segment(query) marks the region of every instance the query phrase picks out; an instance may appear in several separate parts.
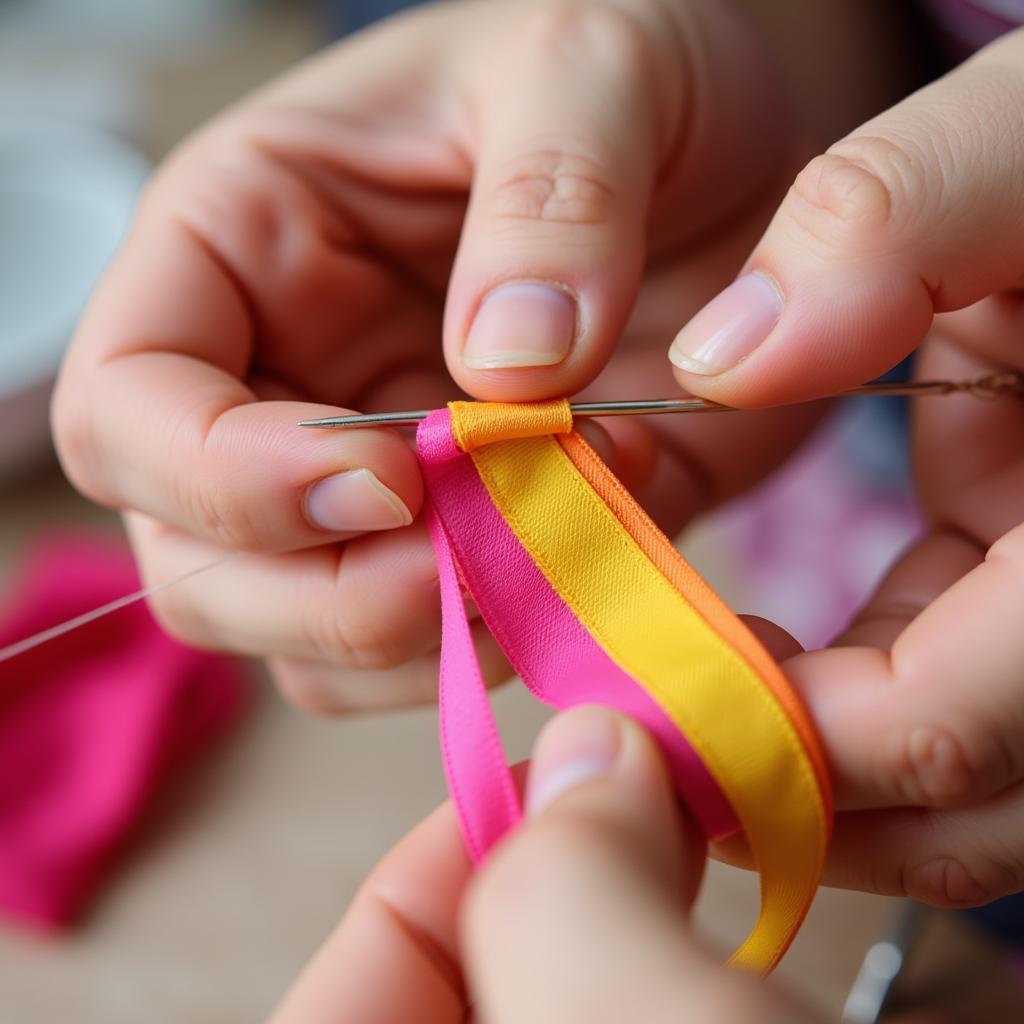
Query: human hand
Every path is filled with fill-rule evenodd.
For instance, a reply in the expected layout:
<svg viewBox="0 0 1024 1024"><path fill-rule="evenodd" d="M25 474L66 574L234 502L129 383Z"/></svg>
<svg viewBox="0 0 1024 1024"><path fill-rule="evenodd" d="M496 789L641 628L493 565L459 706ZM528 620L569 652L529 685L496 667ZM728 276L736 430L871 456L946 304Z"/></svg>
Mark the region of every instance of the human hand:
<svg viewBox="0 0 1024 1024"><path fill-rule="evenodd" d="M528 776L526 822L494 850L481 870L472 876L450 803L426 820L381 862L359 892L348 913L276 1011L271 1024L385 1024L411 1021L460 1024L468 1019L493 1024L597 1024L635 1020L644 1022L809 1021L813 1018L774 990L744 973L720 967L721 958L702 948L690 931L688 914L701 878L705 852L694 828L684 824L657 750L637 724L606 709L585 706L560 715L542 732Z"/></svg>
<svg viewBox="0 0 1024 1024"><path fill-rule="evenodd" d="M157 595L154 609L170 631L197 645L267 655L285 691L306 705L333 710L433 699L438 635L435 565L418 512L423 491L414 456L399 434L378 429L335 434L300 430L295 422L344 410L436 406L462 390L486 399L531 399L576 392L594 379L626 330L613 370L591 396L657 395L665 390L661 348L671 326L730 278L773 207L792 149L770 78L749 35L712 1L597 0L593 3L490 1L433 6L351 39L225 114L174 153L148 190L129 238L96 294L73 343L57 389L53 424L60 454L72 481L93 499L124 510L144 577L158 582L234 548L253 553ZM614 423L604 439L621 474L669 528L756 478L804 433L814 413L804 409L708 425ZM507 671L493 643L478 625L480 653L492 679Z"/></svg>
<svg viewBox="0 0 1024 1024"><path fill-rule="evenodd" d="M968 396L916 402L912 415L914 470L928 532L896 565L848 631L829 650L796 655L784 664L788 675L806 696L830 758L840 810L826 882L892 894L907 894L939 906L975 905L1024 888L1024 471L1024 404L1015 397L986 402ZM922 342L915 373L922 378L964 378L1024 366L1024 32L1017 31L842 140L803 170L746 267L761 278L746 278L689 322L672 352L682 386L714 400L746 406L811 398L860 383L889 368Z"/></svg>

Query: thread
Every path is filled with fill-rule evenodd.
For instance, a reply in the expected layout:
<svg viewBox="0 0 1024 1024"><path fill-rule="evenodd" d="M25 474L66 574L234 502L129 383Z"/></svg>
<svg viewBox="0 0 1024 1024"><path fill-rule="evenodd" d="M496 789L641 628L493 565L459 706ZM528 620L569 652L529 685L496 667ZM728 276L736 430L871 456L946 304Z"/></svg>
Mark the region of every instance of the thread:
<svg viewBox="0 0 1024 1024"><path fill-rule="evenodd" d="M100 606L0 649L0 664L106 616L222 565L238 556L241 552L232 552L215 560L196 567L170 579L144 587L134 592L115 599Z"/></svg>

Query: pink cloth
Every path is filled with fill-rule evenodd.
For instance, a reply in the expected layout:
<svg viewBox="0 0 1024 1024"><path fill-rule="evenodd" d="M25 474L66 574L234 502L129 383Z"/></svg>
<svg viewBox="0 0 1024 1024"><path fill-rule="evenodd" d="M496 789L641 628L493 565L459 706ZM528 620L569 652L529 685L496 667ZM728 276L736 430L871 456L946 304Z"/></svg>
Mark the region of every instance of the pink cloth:
<svg viewBox="0 0 1024 1024"><path fill-rule="evenodd" d="M162 632L141 602L0 664L0 910L28 922L53 927L70 924L86 907L112 865L116 853L159 788L225 735L243 710L246 694L244 677L234 661L187 648ZM139 588L131 557L114 541L80 538L50 539L32 552L0 611L0 648Z"/></svg>

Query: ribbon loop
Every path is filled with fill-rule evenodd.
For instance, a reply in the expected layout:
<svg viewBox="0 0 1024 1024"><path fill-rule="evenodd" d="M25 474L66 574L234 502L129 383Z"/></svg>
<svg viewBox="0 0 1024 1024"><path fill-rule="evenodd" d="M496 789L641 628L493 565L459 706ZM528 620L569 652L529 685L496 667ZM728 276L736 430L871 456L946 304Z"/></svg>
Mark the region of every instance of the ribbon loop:
<svg viewBox="0 0 1024 1024"><path fill-rule="evenodd" d="M573 419L569 401L565 399L515 404L507 403L449 402L452 432L459 450L468 453L488 444L521 438L570 433L573 429Z"/></svg>

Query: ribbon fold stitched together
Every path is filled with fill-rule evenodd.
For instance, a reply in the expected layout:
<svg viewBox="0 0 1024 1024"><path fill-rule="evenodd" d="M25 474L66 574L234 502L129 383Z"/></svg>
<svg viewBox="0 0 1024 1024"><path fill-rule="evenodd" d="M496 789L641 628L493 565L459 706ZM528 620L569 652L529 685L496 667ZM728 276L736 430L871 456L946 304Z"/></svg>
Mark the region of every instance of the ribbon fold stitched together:
<svg viewBox="0 0 1024 1024"><path fill-rule="evenodd" d="M761 908L757 923L730 961L763 974L775 967L801 924L818 885L831 828L832 800L824 756L806 713L775 661L670 543L573 427L567 400L525 404L456 402L429 415L420 425L416 442L430 497L426 518L438 561L442 604L442 649L439 697L441 740L446 775L469 853L478 862L503 834L518 823L521 811L479 669L463 602L463 584L507 657L535 697L558 709L591 702L617 708L644 725L662 749L678 792L711 840L743 830L761 878Z"/></svg>

